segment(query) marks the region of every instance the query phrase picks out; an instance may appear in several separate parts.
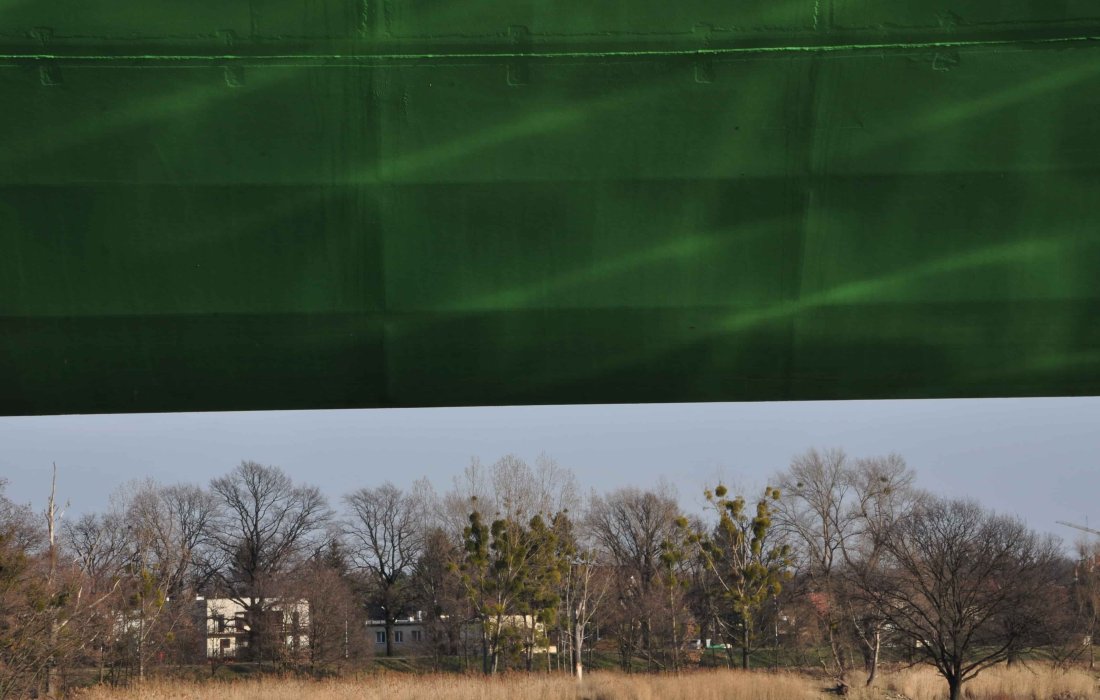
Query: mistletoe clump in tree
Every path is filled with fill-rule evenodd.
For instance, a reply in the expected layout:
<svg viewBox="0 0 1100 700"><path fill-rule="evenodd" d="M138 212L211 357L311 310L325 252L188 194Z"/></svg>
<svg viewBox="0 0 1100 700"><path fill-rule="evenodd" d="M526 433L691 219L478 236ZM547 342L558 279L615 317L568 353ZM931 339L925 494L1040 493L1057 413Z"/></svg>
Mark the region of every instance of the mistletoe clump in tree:
<svg viewBox="0 0 1100 700"><path fill-rule="evenodd" d="M481 623L484 673L491 674L497 673L501 652L507 639L517 633L522 633L526 664L530 670L538 623L551 621L559 603L558 591L563 572L568 568L567 552L558 546L558 533L538 515L533 516L526 526L512 517L499 518L487 526L477 510L469 515L469 525L464 529L465 556L458 570L471 605Z"/></svg>
<svg viewBox="0 0 1100 700"><path fill-rule="evenodd" d="M705 491L706 499L717 516L717 522L710 534L696 533L689 538L694 543L707 574L707 581L714 607L719 613L716 617L727 638L739 640L742 653L741 668L749 668L749 654L754 643L756 623L765 605L780 592L783 582L790 578L791 554L788 545L773 542L772 531L773 504L781 497L778 489L767 487L753 514L746 509L746 501L742 496L728 497L726 486L718 485L714 491Z"/></svg>

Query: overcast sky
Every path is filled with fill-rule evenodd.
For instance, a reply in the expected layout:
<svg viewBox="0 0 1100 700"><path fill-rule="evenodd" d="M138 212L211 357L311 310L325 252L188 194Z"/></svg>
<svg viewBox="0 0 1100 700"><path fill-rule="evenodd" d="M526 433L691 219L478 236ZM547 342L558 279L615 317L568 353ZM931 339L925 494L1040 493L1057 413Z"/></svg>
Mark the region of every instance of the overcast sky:
<svg viewBox="0 0 1100 700"><path fill-rule="evenodd" d="M475 455L487 463L511 452L532 462L542 452L574 471L584 487L604 491L627 485L654 486L663 478L675 485L685 509L695 507L702 489L718 480L755 491L797 454L811 448L841 447L855 458L899 452L916 471L919 485L942 495L975 497L988 507L1021 516L1031 527L1075 540L1076 532L1055 524L1056 519L1100 525L1100 398L627 405L30 417L0 418L0 477L8 479L7 497L40 507L48 496L51 462L59 465L58 499L70 502L69 515L104 509L110 493L127 480L148 476L166 484L182 481L205 484L245 459L281 466L297 481L316 484L336 503L345 492L389 480L403 487L425 475L442 492Z"/></svg>

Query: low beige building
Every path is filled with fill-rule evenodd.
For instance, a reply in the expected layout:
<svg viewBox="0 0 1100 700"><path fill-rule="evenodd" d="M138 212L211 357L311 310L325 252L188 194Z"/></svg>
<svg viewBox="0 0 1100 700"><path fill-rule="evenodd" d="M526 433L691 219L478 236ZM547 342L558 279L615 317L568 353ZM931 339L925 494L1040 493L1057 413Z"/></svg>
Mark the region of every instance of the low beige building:
<svg viewBox="0 0 1100 700"><path fill-rule="evenodd" d="M423 613L419 612L414 616L396 620L392 629L394 650L396 655L414 655L422 652L419 648L429 640L428 624ZM387 638L385 620L369 620L364 624L368 643L374 645L376 655L385 653ZM518 630L527 630L533 623L539 638L545 639L544 625L540 622L535 622L531 616L511 615L503 618L502 625ZM480 620L473 620L463 625L462 642L472 646L480 643L482 631ZM541 644L532 649L534 654L557 653L556 646Z"/></svg>

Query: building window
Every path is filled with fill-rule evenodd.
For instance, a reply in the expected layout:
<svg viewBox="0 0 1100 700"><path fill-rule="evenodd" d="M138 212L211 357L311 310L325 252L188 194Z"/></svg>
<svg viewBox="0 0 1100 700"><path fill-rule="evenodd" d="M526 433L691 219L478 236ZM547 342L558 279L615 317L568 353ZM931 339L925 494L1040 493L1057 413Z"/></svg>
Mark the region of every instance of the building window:
<svg viewBox="0 0 1100 700"><path fill-rule="evenodd" d="M386 631L376 631L376 644L382 644L386 643Z"/></svg>
<svg viewBox="0 0 1100 700"><path fill-rule="evenodd" d="M228 649L230 645L230 640L226 638L222 638L224 639L219 640L219 645L221 649Z"/></svg>
<svg viewBox="0 0 1100 700"><path fill-rule="evenodd" d="M422 630L411 630L411 641L416 642L422 642Z"/></svg>
<svg viewBox="0 0 1100 700"><path fill-rule="evenodd" d="M403 631L397 630L394 633L394 643L403 643Z"/></svg>

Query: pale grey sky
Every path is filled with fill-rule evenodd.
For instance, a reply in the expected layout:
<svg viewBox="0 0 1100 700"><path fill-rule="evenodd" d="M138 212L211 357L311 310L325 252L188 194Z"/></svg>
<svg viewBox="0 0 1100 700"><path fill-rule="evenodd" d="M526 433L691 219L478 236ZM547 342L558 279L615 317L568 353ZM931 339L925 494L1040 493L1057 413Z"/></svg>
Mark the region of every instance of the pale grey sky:
<svg viewBox="0 0 1100 700"><path fill-rule="evenodd" d="M720 476L730 483L755 490L807 448L839 447L856 457L899 452L917 472L919 485L943 495L975 497L989 507L1020 516L1034 528L1074 540L1076 532L1054 524L1056 519L1100 525L1100 398L622 405L74 416L0 418L0 477L8 479L7 497L41 507L48 494L51 462L59 464L59 499L70 501L70 514L104 509L110 493L127 480L148 476L166 484L181 481L205 484L245 459L281 466L297 481L317 484L335 504L345 492L389 480L403 486L424 475L442 492L474 455L489 463L510 452L531 461L543 452L575 472L585 489L608 490L627 485L654 486L663 478L675 484L685 509L692 507L702 489Z"/></svg>

